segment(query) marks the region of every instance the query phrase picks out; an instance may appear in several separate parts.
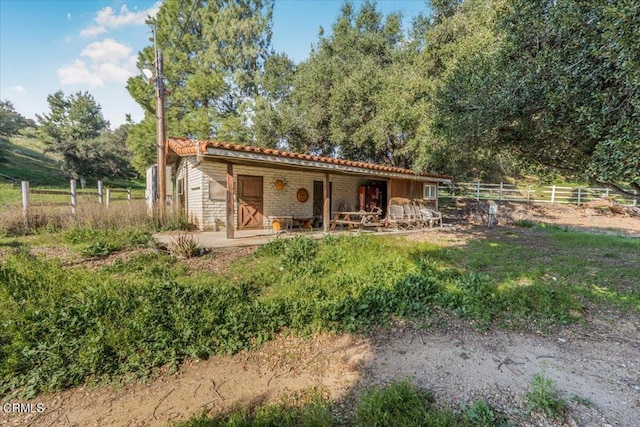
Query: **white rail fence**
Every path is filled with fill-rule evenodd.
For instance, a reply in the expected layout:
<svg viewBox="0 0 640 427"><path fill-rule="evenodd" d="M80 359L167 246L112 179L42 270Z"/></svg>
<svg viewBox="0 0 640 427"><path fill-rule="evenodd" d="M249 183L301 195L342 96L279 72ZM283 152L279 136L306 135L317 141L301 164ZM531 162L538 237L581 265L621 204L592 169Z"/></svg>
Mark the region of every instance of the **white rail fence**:
<svg viewBox="0 0 640 427"><path fill-rule="evenodd" d="M607 188L575 187L557 186L557 185L537 187L531 186L520 186L505 183L493 184L476 182L474 183L464 183L442 184L439 189L439 197L446 198L459 197L474 198L478 200L490 200L524 202L573 204L582 205L606 197L613 201L626 206L638 206L638 193L633 191L634 197L626 197Z"/></svg>
<svg viewBox="0 0 640 427"><path fill-rule="evenodd" d="M70 187L69 191L61 189L44 189L30 188L29 181L21 181L22 207L23 217L27 218L32 207L43 206L51 207L56 206L68 206L71 210L72 214L76 216L79 198L88 199L93 198L94 201L108 209L110 203L117 201L125 201L130 202L135 199L141 199L144 197L132 197L131 189L109 188L105 189L102 181L98 181L97 185L97 189L81 190L77 190L76 180L70 180ZM32 195L39 195L38 200L33 200ZM123 194L124 197L112 196L117 193ZM67 201L61 201L67 197Z"/></svg>

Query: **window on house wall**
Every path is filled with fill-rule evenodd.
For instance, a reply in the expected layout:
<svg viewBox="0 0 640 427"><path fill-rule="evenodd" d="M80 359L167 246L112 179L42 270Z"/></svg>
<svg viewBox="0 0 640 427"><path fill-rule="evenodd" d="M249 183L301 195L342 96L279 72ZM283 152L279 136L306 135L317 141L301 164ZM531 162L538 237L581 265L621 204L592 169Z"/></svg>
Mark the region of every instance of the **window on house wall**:
<svg viewBox="0 0 640 427"><path fill-rule="evenodd" d="M429 184L424 184L423 189L423 198L426 199L436 199L437 197L437 185Z"/></svg>

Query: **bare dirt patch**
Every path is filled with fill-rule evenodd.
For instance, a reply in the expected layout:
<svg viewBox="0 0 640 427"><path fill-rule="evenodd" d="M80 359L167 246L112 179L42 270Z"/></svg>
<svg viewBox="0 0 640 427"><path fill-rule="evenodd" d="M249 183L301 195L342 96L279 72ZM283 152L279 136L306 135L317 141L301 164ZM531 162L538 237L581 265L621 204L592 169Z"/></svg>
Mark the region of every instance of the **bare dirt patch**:
<svg viewBox="0 0 640 427"><path fill-rule="evenodd" d="M636 426L640 413L640 316L632 315L622 319L613 312L588 315L588 325L578 325L550 335L499 330L478 331L467 323L436 314L427 325L398 324L377 330L366 336L317 334L307 340L284 334L257 350L230 356L217 356L204 361L188 360L176 373L166 373L143 384L136 383L79 388L36 398L32 402L44 404L45 410L42 414L0 414L0 425L7 426L94 426L162 426L203 413L222 414L239 405L248 406L274 401L308 388L317 388L338 402L338 406L352 406L354 397L362 387L408 378L434 393L440 405L456 406L484 398L496 409L518 425L555 426ZM461 246L475 238L500 238L505 230L502 225L524 220L629 236L640 236L640 218L565 206L501 207L498 227L489 229L484 226L483 207L466 205L450 212L444 222L454 225L405 236L409 240L426 240L448 246ZM552 379L570 407L566 421L553 420L539 415L529 415L525 394L534 375L542 373ZM209 256L187 260L188 267L220 273L235 259L250 254L255 248L239 248L234 250L215 251ZM522 229L521 234L535 244L535 233Z"/></svg>
<svg viewBox="0 0 640 427"><path fill-rule="evenodd" d="M633 237L640 237L640 209L632 207L611 210L608 206L597 208L573 205L555 204L531 204L508 202L500 202L498 206L497 225L504 225L513 224L519 221L529 221L536 223L552 224L573 229L605 234L618 234ZM489 201L462 200L454 200L445 211L446 218L453 224L465 224L486 225L488 221Z"/></svg>
<svg viewBox="0 0 640 427"><path fill-rule="evenodd" d="M235 260L239 258L245 257L253 253L257 248L257 246L245 246L247 247L225 248L215 250L201 257L195 257L184 260L185 264L195 271L204 271L219 274L225 273L229 268L230 264Z"/></svg>

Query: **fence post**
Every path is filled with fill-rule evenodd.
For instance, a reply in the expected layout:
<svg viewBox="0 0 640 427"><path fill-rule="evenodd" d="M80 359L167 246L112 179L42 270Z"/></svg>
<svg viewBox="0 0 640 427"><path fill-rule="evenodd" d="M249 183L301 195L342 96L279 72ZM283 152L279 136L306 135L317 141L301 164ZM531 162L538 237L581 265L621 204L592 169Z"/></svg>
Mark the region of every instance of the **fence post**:
<svg viewBox="0 0 640 427"><path fill-rule="evenodd" d="M556 188L555 183L552 187L551 199L551 203L554 203L555 201L555 192Z"/></svg>
<svg viewBox="0 0 640 427"><path fill-rule="evenodd" d="M606 188L605 190L605 194L608 199L609 196L609 190L610 192L609 188Z"/></svg>
<svg viewBox="0 0 640 427"><path fill-rule="evenodd" d="M480 183L478 180L476 187L476 200L479 201L480 197Z"/></svg>
<svg viewBox="0 0 640 427"><path fill-rule="evenodd" d="M131 190L129 189L127 189L127 200L130 204L131 200Z"/></svg>
<svg viewBox="0 0 640 427"><path fill-rule="evenodd" d="M77 196L76 185L76 181L77 180L74 179L70 180L71 206L71 210L73 215L76 215L77 211Z"/></svg>
<svg viewBox="0 0 640 427"><path fill-rule="evenodd" d="M110 188L107 188L106 193L106 202L105 207L107 207L108 209L110 202Z"/></svg>
<svg viewBox="0 0 640 427"><path fill-rule="evenodd" d="M581 187L578 187L578 191L577 202L578 206L581 206Z"/></svg>
<svg viewBox="0 0 640 427"><path fill-rule="evenodd" d="M531 189L531 185L528 185L527 188L527 203L530 203L530 197Z"/></svg>
<svg viewBox="0 0 640 427"><path fill-rule="evenodd" d="M633 206L636 207L637 205L637 199L638 199L637 195L638 195L636 190L633 191L634 193Z"/></svg>
<svg viewBox="0 0 640 427"><path fill-rule="evenodd" d="M503 195L503 182L500 183L499 197L499 201L502 201Z"/></svg>
<svg viewBox="0 0 640 427"><path fill-rule="evenodd" d="M29 182L27 181L21 181L22 201L23 212L23 216L25 224L26 225L28 224L28 220L29 200Z"/></svg>
<svg viewBox="0 0 640 427"><path fill-rule="evenodd" d="M98 202L101 206L103 203L103 184L102 180L99 180L97 184L98 186Z"/></svg>

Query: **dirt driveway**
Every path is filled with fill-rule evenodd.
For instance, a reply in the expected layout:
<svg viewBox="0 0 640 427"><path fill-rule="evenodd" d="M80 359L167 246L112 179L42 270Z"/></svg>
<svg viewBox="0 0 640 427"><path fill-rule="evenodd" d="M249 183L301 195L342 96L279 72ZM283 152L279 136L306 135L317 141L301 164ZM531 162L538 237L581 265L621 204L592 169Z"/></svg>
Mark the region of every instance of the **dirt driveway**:
<svg viewBox="0 0 640 427"><path fill-rule="evenodd" d="M624 319L600 316L587 326L571 328L550 336L534 332L523 333L500 330L477 331L470 325L437 313L421 329L410 323L399 323L364 336L318 334L307 340L284 334L258 351L185 363L178 372L165 374L144 384L128 384L120 386L83 387L37 398L31 403L42 403L44 411L38 414L7 414L0 411L0 425L5 426L166 426L173 420L183 420L203 412L221 413L239 405L252 405L268 401L276 401L313 386L344 406L350 406L359 387L410 377L420 386L432 391L440 404L456 406L484 398L498 411L522 425L637 426L640 419L640 317L635 315ZM541 205L532 209L501 209L504 217L499 228L511 221L524 219L631 236L640 236L640 218ZM526 411L524 396L533 376L541 373L552 379L570 406L568 421L564 424L541 416L521 417ZM466 212L462 207L453 227L412 235L411 239L425 239L451 245L457 245L479 234L497 232L483 227L468 225L477 215L482 223L481 211L467 206Z"/></svg>

